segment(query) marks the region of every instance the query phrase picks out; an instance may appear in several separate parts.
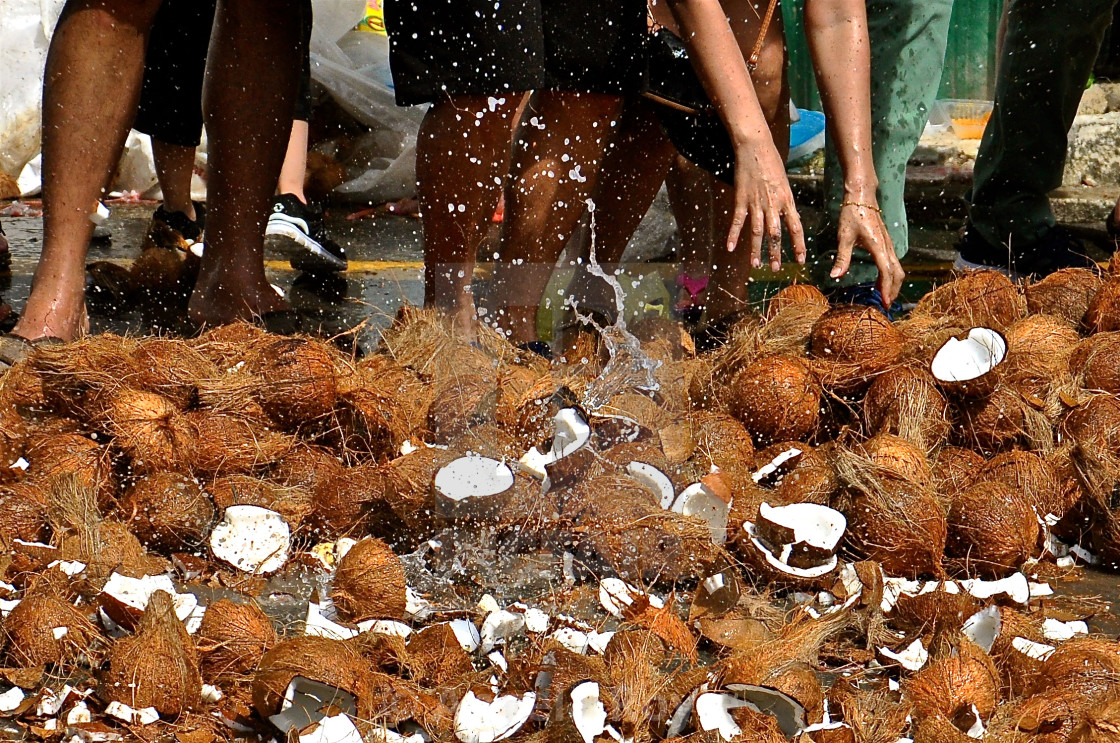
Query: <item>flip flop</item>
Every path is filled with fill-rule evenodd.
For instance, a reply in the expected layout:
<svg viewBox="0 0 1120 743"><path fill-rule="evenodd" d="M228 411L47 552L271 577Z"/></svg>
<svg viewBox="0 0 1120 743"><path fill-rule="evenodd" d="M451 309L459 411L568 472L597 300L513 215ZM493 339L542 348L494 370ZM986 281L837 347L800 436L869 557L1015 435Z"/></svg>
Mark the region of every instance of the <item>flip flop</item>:
<svg viewBox="0 0 1120 743"><path fill-rule="evenodd" d="M0 334L0 375L4 374L7 370L29 357L38 346L61 345L66 342L60 338L47 336L32 341L10 333Z"/></svg>

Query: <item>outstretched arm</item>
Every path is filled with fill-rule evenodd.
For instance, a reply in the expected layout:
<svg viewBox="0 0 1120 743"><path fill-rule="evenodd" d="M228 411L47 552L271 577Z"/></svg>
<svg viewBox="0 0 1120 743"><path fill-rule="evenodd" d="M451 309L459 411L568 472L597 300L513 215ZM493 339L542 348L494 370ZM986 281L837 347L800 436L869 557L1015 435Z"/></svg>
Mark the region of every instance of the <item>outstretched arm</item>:
<svg viewBox="0 0 1120 743"><path fill-rule="evenodd" d="M804 15L805 32L829 126L829 134L833 138L844 178L844 194L838 229L838 255L831 274L836 279L848 271L853 248L859 244L871 253L879 270L878 286L888 307L900 290L905 274L897 258L879 211L876 193L878 184L871 148L870 94L870 58L865 0L806 0Z"/></svg>
<svg viewBox="0 0 1120 743"><path fill-rule="evenodd" d="M749 219L752 266L761 266L761 250L764 237L769 244L770 268L775 271L781 267L781 237L783 220L790 234L797 261L803 264L806 253L802 226L785 173L785 166L775 147L753 87L743 56L718 0L667 0L679 25L695 69L727 128L736 153L735 186L735 209L727 244L729 252L735 249L741 232Z"/></svg>

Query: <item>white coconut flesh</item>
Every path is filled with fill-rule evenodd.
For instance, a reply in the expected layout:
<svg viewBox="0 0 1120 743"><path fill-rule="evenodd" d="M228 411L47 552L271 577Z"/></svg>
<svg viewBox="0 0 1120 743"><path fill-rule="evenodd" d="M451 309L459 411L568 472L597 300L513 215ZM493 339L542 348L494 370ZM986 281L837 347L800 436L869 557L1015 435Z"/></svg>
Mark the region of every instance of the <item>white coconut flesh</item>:
<svg viewBox="0 0 1120 743"><path fill-rule="evenodd" d="M570 455L584 446L589 442L591 434L591 428L581 412L574 408L564 408L559 411L554 418L554 434L551 452L554 457L554 461Z"/></svg>
<svg viewBox="0 0 1120 743"><path fill-rule="evenodd" d="M320 723L325 719L321 710L326 707L332 707L343 714L337 716L356 715L357 705L353 695L341 689L300 676L295 676L286 689L280 710L277 714L270 716L269 720L277 729L286 734L293 730L300 731L315 723Z"/></svg>
<svg viewBox="0 0 1120 743"><path fill-rule="evenodd" d="M1035 642L1026 638L1018 637L1014 637L1011 642L1013 648L1033 659L1041 661L1045 661L1054 651L1056 647L1049 645Z"/></svg>
<svg viewBox="0 0 1120 743"><path fill-rule="evenodd" d="M1000 635L1002 627L1002 618L998 606L991 606L980 611L968 618L963 625L962 632L968 639L986 652L990 653L995 641Z"/></svg>
<svg viewBox="0 0 1120 743"><path fill-rule="evenodd" d="M467 652L473 652L479 648L481 640L480 634L476 626L469 619L455 619L448 622L448 624L454 634L457 641L462 649Z"/></svg>
<svg viewBox="0 0 1120 743"><path fill-rule="evenodd" d="M508 466L501 461L481 456L470 455L456 459L438 471L434 481L436 491L441 495L453 501L459 502L472 498L485 498L495 496L507 491L514 486L514 475Z"/></svg>
<svg viewBox="0 0 1120 743"><path fill-rule="evenodd" d="M781 730L787 738L793 738L806 728L805 708L791 696L772 688L761 686L742 684L728 684L726 690L743 700L755 711L770 715L776 719Z"/></svg>
<svg viewBox="0 0 1120 743"><path fill-rule="evenodd" d="M787 463L791 461L797 461L804 452L800 449L793 447L780 453L776 456L768 463L751 475L754 482L759 483L767 479L780 472Z"/></svg>
<svg viewBox="0 0 1120 743"><path fill-rule="evenodd" d="M604 578L600 583L599 590L599 600L601 605L607 612L616 617L621 618L626 607L631 606L638 597L646 597L651 607L660 609L664 607L664 602L661 598L654 595L646 595L638 589L617 578Z"/></svg>
<svg viewBox="0 0 1120 743"><path fill-rule="evenodd" d="M671 480L659 469L650 464L638 461L633 461L627 467L628 474L644 487L650 490L658 497L661 508L669 510L675 499L675 492Z"/></svg>
<svg viewBox="0 0 1120 743"><path fill-rule="evenodd" d="M556 459L552 452L542 452L534 446L519 459L519 467L523 472L536 479L543 480L547 475L547 465L555 463Z"/></svg>
<svg viewBox="0 0 1120 743"><path fill-rule="evenodd" d="M299 735L299 743L364 743L364 739L352 720L345 714L321 718L317 723Z"/></svg>
<svg viewBox="0 0 1120 743"><path fill-rule="evenodd" d="M755 528L772 544L782 544L782 560L788 563L792 554L800 549L829 555L835 552L846 530L846 518L842 513L826 506L810 503L799 503L775 507L763 502L759 510L759 520Z"/></svg>
<svg viewBox="0 0 1120 743"><path fill-rule="evenodd" d="M671 510L679 514L698 518L706 522L710 528L713 544L723 544L727 540L727 523L730 512L731 504L704 483L694 483L681 492L674 501Z"/></svg>
<svg viewBox="0 0 1120 743"><path fill-rule="evenodd" d="M324 616L318 603L314 602L309 602L304 628L304 635L309 636L325 637L329 639L342 640L351 639L359 634L358 630L335 622Z"/></svg>
<svg viewBox="0 0 1120 743"><path fill-rule="evenodd" d="M708 692L699 695L695 701L695 713L700 727L704 732L716 730L724 741L731 741L743 732L732 716L731 710L750 706L749 703L731 694L712 692Z"/></svg>
<svg viewBox="0 0 1120 743"><path fill-rule="evenodd" d="M972 328L965 339L951 338L938 350L932 362L931 369L933 376L940 382L964 382L977 379L995 369L1005 358L1007 351L1007 343L1001 334L993 330L985 328Z"/></svg>
<svg viewBox="0 0 1120 743"><path fill-rule="evenodd" d="M745 522L743 527L752 545L760 554L768 565L780 572L796 578L812 579L824 576L835 570L838 564L838 557L834 554L818 565L806 568L796 567L785 562L780 558L784 551L787 555L791 552L784 549L787 545L776 555L760 536L754 523Z"/></svg>
<svg viewBox="0 0 1120 743"><path fill-rule="evenodd" d="M1071 639L1076 636L1088 634L1088 626L1084 621L1076 620L1066 622L1051 618L1046 618L1043 623L1043 634L1046 639L1058 641L1063 641Z"/></svg>
<svg viewBox="0 0 1120 743"><path fill-rule="evenodd" d="M507 640L518 635L525 628L525 618L523 614L515 613L505 610L499 610L490 613L485 619L480 632L482 651L487 654L497 645L503 643Z"/></svg>
<svg viewBox="0 0 1120 743"><path fill-rule="evenodd" d="M592 682L584 682L573 687L570 693L571 703L571 718L584 743L593 743L596 738L605 733L607 716L605 707L600 699L600 691L598 683Z"/></svg>
<svg viewBox="0 0 1120 743"><path fill-rule="evenodd" d="M531 717L536 701L536 694L530 691L522 696L508 695L497 696L492 702L482 701L471 690L462 699L457 709L455 717L455 735L463 743L491 743L509 738L518 732Z"/></svg>
<svg viewBox="0 0 1120 743"><path fill-rule="evenodd" d="M929 654L919 637L898 653L886 648L880 648L880 654L887 658L896 662L902 667L910 671L918 671L928 663Z"/></svg>
<svg viewBox="0 0 1120 743"><path fill-rule="evenodd" d="M265 574L277 571L286 563L290 546L290 528L281 516L274 511L253 505L239 505L226 508L222 520L213 530L210 537L210 546L213 556L249 574Z"/></svg>
<svg viewBox="0 0 1120 743"><path fill-rule="evenodd" d="M152 594L158 591L164 591L171 596L177 618L181 621L185 621L193 615L198 607L197 597L190 593L177 594L172 578L166 575L133 578L113 572L104 585L99 596L99 603L110 619L119 624L123 622L130 626L144 611Z"/></svg>

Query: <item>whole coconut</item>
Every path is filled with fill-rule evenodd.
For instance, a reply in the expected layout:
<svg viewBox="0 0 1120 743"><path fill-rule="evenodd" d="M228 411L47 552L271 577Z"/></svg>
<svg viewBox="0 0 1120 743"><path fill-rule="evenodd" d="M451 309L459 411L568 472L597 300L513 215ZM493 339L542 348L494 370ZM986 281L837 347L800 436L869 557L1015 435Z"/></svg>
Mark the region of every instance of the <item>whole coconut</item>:
<svg viewBox="0 0 1120 743"><path fill-rule="evenodd" d="M428 409L427 426L438 442L445 443L464 433L472 426L493 420L497 412L499 390L491 377L480 375L462 375L448 380L437 389Z"/></svg>
<svg viewBox="0 0 1120 743"><path fill-rule="evenodd" d="M106 396L103 419L100 430L112 436L113 447L127 456L132 471L136 474L169 470L181 471L184 467L177 437L178 428L175 421L179 414L175 406L167 399L156 393L122 388Z"/></svg>
<svg viewBox="0 0 1120 743"><path fill-rule="evenodd" d="M1069 411L1061 421L1060 430L1063 438L1091 448L1096 447L1109 452L1120 453L1120 398L1112 395L1103 394L1094 396L1085 403Z"/></svg>
<svg viewBox="0 0 1120 743"><path fill-rule="evenodd" d="M730 413L740 420L758 443L806 438L815 428L819 420L821 389L813 373L802 360L790 357L771 356L760 359L741 370L731 382L726 391L727 406Z"/></svg>
<svg viewBox="0 0 1120 743"><path fill-rule="evenodd" d="M885 433L875 436L862 445L863 454L873 463L891 469L903 477L923 487L930 487L932 483L932 471L924 451L909 441L900 437Z"/></svg>
<svg viewBox="0 0 1120 743"><path fill-rule="evenodd" d="M269 479L283 486L313 490L321 483L341 473L345 468L337 457L324 450L306 445L300 443L284 456L269 473Z"/></svg>
<svg viewBox="0 0 1120 743"><path fill-rule="evenodd" d="M151 549L167 552L178 551L198 545L204 542L215 519L214 505L197 481L175 473L163 472L138 479L123 495L119 507L120 515L128 520L129 527L141 542Z"/></svg>
<svg viewBox="0 0 1120 743"><path fill-rule="evenodd" d="M217 414L208 410L196 410L185 413L179 420L183 423L176 435L183 444L183 457L190 465L193 472L206 477L249 473L257 469L269 467L285 456L294 446L294 438L263 428L246 419L230 415Z"/></svg>
<svg viewBox="0 0 1120 743"><path fill-rule="evenodd" d="M961 639L955 652L929 664L904 683L905 694L913 705L915 718L922 718L939 714L951 719L974 707L982 720L987 720L994 712L999 701L999 677L993 662L983 650L967 640Z"/></svg>
<svg viewBox="0 0 1120 743"><path fill-rule="evenodd" d="M1050 315L1034 315L1018 321L1008 328L1005 337L1008 346L1007 355L999 368L1004 380L1022 390L1026 390L1038 396L1045 396L1047 390L1056 385L1067 375L1068 360L1080 339L1076 331Z"/></svg>
<svg viewBox="0 0 1120 743"><path fill-rule="evenodd" d="M100 695L108 701L116 701L136 709L154 707L163 717L174 718L200 705L201 681L198 657L193 641L176 615L171 597L166 592L156 591L149 599L147 606L134 634L116 640L108 655L108 666L101 674Z"/></svg>
<svg viewBox="0 0 1120 743"><path fill-rule="evenodd" d="M1038 409L1009 385L1001 385L988 397L966 403L962 408L963 422L954 432L958 442L987 456L1019 446L1045 451L1053 448L1054 440L1052 426L1044 411Z"/></svg>
<svg viewBox="0 0 1120 743"><path fill-rule="evenodd" d="M214 506L221 511L233 505L253 505L268 509L279 513L294 531L300 527L303 521L314 508L311 492L307 489L300 487L289 487L278 484L270 480L243 475L233 475L213 480L205 489L213 501Z"/></svg>
<svg viewBox="0 0 1120 743"><path fill-rule="evenodd" d="M1114 277L1103 284L1090 303L1084 317L1084 326L1091 334L1096 333L1116 331L1120 330L1120 278Z"/></svg>
<svg viewBox="0 0 1120 743"><path fill-rule="evenodd" d="M96 493L98 502L103 509L112 504L115 499L117 484L113 471L110 453L107 448L82 435L68 433L32 437L28 447L26 457L30 465L28 476L45 483L62 476L74 476L82 489Z"/></svg>
<svg viewBox="0 0 1120 743"><path fill-rule="evenodd" d="M229 370L248 359L255 357L263 347L277 339L257 325L247 322L236 322L228 325L217 326L202 333L192 344L196 350L222 370Z"/></svg>
<svg viewBox="0 0 1120 743"><path fill-rule="evenodd" d="M220 373L217 365L188 343L182 339L156 337L141 339L131 354L141 371L128 382L137 389L159 394L169 400L178 410L184 410L196 401L199 380L216 378Z"/></svg>
<svg viewBox="0 0 1120 743"><path fill-rule="evenodd" d="M384 496L393 514L414 529L421 529L430 524L431 516L431 494L435 476L440 469L462 454L445 448L423 447L393 460L384 469Z"/></svg>
<svg viewBox="0 0 1120 743"><path fill-rule="evenodd" d="M27 428L19 414L13 407L0 407L0 482L7 482L15 479L17 471L13 466L26 453L27 439Z"/></svg>
<svg viewBox="0 0 1120 743"><path fill-rule="evenodd" d="M335 362L336 354L325 343L303 338L283 338L263 347L251 367L264 383L254 389L254 398L273 421L286 429L294 430L326 417L333 411L337 398L337 375Z"/></svg>
<svg viewBox="0 0 1120 743"><path fill-rule="evenodd" d="M44 542L49 538L50 530L47 518L45 504L28 497L28 489L17 484L10 486L0 486L0 537L7 542L16 539L31 542Z"/></svg>
<svg viewBox="0 0 1120 743"><path fill-rule="evenodd" d="M347 619L356 622L372 619L403 619L405 610L407 581L401 561L388 545L376 539L369 538L358 541L342 558L335 573L331 597L340 614Z"/></svg>
<svg viewBox="0 0 1120 743"><path fill-rule="evenodd" d="M812 305L826 308L830 305L826 296L813 284L799 284L795 283L782 288L770 298L767 308L766 319L771 319L785 308L794 305Z"/></svg>
<svg viewBox="0 0 1120 743"><path fill-rule="evenodd" d="M409 637L407 649L412 659L411 664L412 678L427 686L437 688L474 671L470 655L462 648L451 625L447 623L440 623L425 628Z"/></svg>
<svg viewBox="0 0 1120 743"><path fill-rule="evenodd" d="M1017 569L1036 552L1039 534L1037 517L1029 502L1020 492L1000 483L988 481L980 481L958 493L953 499L948 520L947 554L957 559L969 574L998 578Z"/></svg>
<svg viewBox="0 0 1120 743"><path fill-rule="evenodd" d="M368 532L370 524L369 514L372 507L385 502L386 478L381 468L369 465L343 469L337 475L321 482L311 492L311 511L306 517L304 523L316 540L334 540L347 535L359 536Z"/></svg>
<svg viewBox="0 0 1120 743"><path fill-rule="evenodd" d="M31 668L39 666L67 664L92 657L102 639L97 629L83 612L70 603L54 596L41 593L31 593L20 601L4 620L3 627L4 644L9 665L21 668Z"/></svg>
<svg viewBox="0 0 1120 743"><path fill-rule="evenodd" d="M1068 358L1071 372L1078 376L1081 386L1090 390L1097 390L1116 394L1120 393L1120 332L1108 332L1094 335L1080 343Z"/></svg>
<svg viewBox="0 0 1120 743"><path fill-rule="evenodd" d="M934 290L920 300L914 314L920 316L948 317L956 319L967 327L985 327L1002 331L1026 314L1026 302L1019 290L1010 279L997 271L984 270L970 272Z"/></svg>
<svg viewBox="0 0 1120 743"><path fill-rule="evenodd" d="M1086 312L1093 298L1105 282L1098 272L1084 268L1068 268L1056 271L1037 282L1025 285L1024 292L1028 309L1032 315L1047 315L1055 318L1067 326L1075 329L1080 328Z"/></svg>
<svg viewBox="0 0 1120 743"><path fill-rule="evenodd" d="M929 371L916 366L901 366L889 369L877 378L868 389L863 406L864 419L869 432L893 434L909 441L927 452L931 451L947 437L950 425L948 404Z"/></svg>
<svg viewBox="0 0 1120 743"><path fill-rule="evenodd" d="M933 475L933 484L936 491L945 497L951 497L958 491L971 484L976 478L978 472L985 462L983 456L971 450L961 447L947 446L942 448L932 462L931 470Z"/></svg>
<svg viewBox="0 0 1120 743"><path fill-rule="evenodd" d="M41 380L45 401L55 412L84 421L94 420L98 417L103 396L108 391L114 390L141 371L131 355L136 341L110 334L87 337L75 342L59 346L39 346L30 360L31 368Z"/></svg>
<svg viewBox="0 0 1120 743"><path fill-rule="evenodd" d="M975 474L977 480L1000 483L1023 495L1027 503L1035 509L1040 516L1052 515L1062 517L1070 505L1053 467L1044 456L1035 452L1013 451L998 455L981 467Z"/></svg>
<svg viewBox="0 0 1120 743"><path fill-rule="evenodd" d="M240 680L256 671L265 653L277 643L277 636L271 622L256 603L236 603L223 599L211 604L204 615L198 633L198 645L201 652L201 667L204 679L212 683Z"/></svg>
<svg viewBox="0 0 1120 743"><path fill-rule="evenodd" d="M817 322L811 334L810 353L815 360L814 367L820 374L823 386L845 393L866 389L876 376L886 370L900 357L903 346L902 336L886 316L875 308L859 306L842 306L828 310Z"/></svg>

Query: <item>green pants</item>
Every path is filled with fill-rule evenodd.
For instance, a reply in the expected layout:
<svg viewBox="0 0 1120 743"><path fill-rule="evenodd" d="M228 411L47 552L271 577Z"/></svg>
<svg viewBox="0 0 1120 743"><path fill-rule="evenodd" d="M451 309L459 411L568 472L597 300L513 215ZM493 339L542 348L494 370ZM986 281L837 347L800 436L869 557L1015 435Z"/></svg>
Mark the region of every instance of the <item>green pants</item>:
<svg viewBox="0 0 1120 743"><path fill-rule="evenodd" d="M1016 247L1033 243L1056 223L1046 194L1061 185L1067 149L1067 136L1117 0L1012 0L1008 10L1006 35L997 73L994 109L982 139L975 166L969 223L991 245Z"/></svg>
<svg viewBox="0 0 1120 743"><path fill-rule="evenodd" d="M908 226L904 200L906 164L918 143L929 117L929 109L936 97L943 69L953 0L868 0L867 7L871 62L870 80L873 158L879 183L878 200L884 221L898 257L902 257L908 251ZM826 142L825 190L829 223L811 248L811 276L823 285L836 284L828 275L835 253L835 231L843 197L843 180L833 141ZM857 248L847 276L839 281L844 285L873 281L878 273L867 252Z"/></svg>

